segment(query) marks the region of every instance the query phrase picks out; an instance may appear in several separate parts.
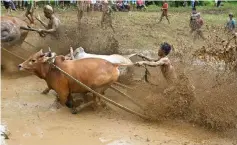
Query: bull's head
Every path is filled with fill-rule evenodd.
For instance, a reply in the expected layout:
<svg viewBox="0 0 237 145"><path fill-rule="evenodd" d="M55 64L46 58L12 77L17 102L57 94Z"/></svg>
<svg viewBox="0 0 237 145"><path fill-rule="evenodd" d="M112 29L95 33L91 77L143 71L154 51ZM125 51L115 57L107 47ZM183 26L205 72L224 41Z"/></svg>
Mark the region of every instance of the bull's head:
<svg viewBox="0 0 237 145"><path fill-rule="evenodd" d="M34 72L40 69L41 69L40 66L41 65L45 63L48 63L46 62L53 59L56 55L56 53L52 52L51 53L51 49L49 52L43 53L43 52L42 48L40 51L30 56L27 60L20 64L19 65L19 70L25 70L30 72Z"/></svg>

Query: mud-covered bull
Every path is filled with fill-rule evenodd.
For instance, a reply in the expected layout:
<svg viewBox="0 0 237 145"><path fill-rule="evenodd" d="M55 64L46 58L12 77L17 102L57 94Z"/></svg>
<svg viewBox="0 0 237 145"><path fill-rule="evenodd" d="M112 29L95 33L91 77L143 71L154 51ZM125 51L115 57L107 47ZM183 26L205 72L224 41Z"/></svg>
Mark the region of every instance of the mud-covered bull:
<svg viewBox="0 0 237 145"><path fill-rule="evenodd" d="M28 35L28 31L19 29L21 26L26 27L27 27L28 23L16 17L6 16L1 16L1 47L5 48L9 48L15 45L21 45L27 36Z"/></svg>

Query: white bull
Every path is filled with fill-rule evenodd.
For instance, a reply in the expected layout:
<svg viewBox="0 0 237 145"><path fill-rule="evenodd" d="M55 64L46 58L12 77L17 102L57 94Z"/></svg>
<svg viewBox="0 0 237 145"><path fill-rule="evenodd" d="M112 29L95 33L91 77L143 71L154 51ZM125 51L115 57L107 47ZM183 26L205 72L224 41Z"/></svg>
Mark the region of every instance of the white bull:
<svg viewBox="0 0 237 145"><path fill-rule="evenodd" d="M70 53L67 55L65 56L72 58L70 59L75 59L92 58L100 58L108 61L114 64L118 64L133 65L133 63L130 59L131 57L136 55L136 52L135 54L127 55L124 56L116 54L108 55L101 55L86 53L82 47L77 48L74 52L72 46L70 49Z"/></svg>

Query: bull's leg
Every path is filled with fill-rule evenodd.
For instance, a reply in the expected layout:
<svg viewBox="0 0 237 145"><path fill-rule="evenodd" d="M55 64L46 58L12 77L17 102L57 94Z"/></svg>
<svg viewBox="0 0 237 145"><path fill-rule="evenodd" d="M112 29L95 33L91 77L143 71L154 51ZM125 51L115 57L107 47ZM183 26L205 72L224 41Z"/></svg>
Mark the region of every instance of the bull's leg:
<svg viewBox="0 0 237 145"><path fill-rule="evenodd" d="M93 95L93 103L92 107L95 111L97 107L98 106L97 102L97 98L98 96L94 94Z"/></svg>
<svg viewBox="0 0 237 145"><path fill-rule="evenodd" d="M54 90L57 92L60 104L64 106L66 105L70 105L68 103L68 98L70 98L70 94L68 89L64 88L66 89L60 88L58 89L60 90Z"/></svg>
<svg viewBox="0 0 237 145"><path fill-rule="evenodd" d="M52 106L56 106L57 109L61 108L62 106L63 105L59 104L59 100L58 95L55 99L55 100Z"/></svg>
<svg viewBox="0 0 237 145"><path fill-rule="evenodd" d="M73 104L72 113L75 114L82 110L82 109L86 107L91 106L93 105L94 101L88 100L88 97L86 93L81 93L79 98L79 96L77 96L73 102Z"/></svg>
<svg viewBox="0 0 237 145"><path fill-rule="evenodd" d="M48 94L51 89L49 88L47 88L42 92L41 93L46 95L47 94Z"/></svg>
<svg viewBox="0 0 237 145"><path fill-rule="evenodd" d="M74 105L73 100L73 99L70 93L67 100L68 101L64 104L69 108L73 108L73 103Z"/></svg>
<svg viewBox="0 0 237 145"><path fill-rule="evenodd" d="M72 109L72 114L76 114L83 109L94 104L94 101L90 101L86 103Z"/></svg>
<svg viewBox="0 0 237 145"><path fill-rule="evenodd" d="M98 91L97 89L97 92L103 95L105 95L105 91L111 86L109 85L108 86L104 86L104 87L99 89ZM102 106L103 107L107 106L106 105L105 102L102 101L100 97L96 96L97 102L96 101L97 104Z"/></svg>

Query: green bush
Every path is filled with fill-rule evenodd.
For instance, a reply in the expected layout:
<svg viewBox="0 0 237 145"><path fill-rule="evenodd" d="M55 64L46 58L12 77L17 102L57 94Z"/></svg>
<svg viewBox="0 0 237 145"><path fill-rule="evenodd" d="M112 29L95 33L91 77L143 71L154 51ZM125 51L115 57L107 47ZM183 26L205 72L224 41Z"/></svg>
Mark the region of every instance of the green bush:
<svg viewBox="0 0 237 145"><path fill-rule="evenodd" d="M215 4L215 2L211 0L207 0L209 1L203 1L203 5L206 6L214 6Z"/></svg>

